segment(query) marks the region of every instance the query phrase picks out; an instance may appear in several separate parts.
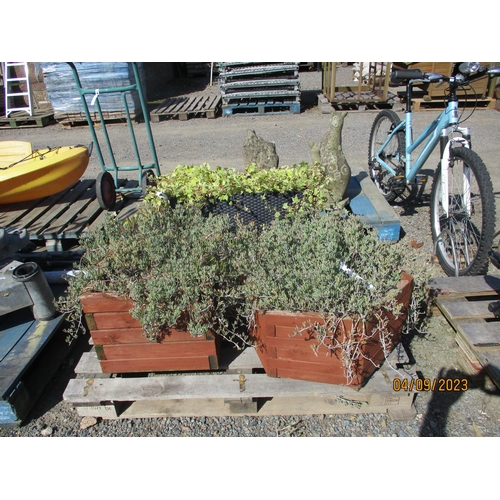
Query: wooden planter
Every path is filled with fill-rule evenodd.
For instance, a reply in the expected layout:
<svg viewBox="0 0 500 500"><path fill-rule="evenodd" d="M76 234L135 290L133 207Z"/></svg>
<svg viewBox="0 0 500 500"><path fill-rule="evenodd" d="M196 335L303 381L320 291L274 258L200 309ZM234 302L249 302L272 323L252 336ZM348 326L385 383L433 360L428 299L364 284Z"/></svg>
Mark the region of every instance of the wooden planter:
<svg viewBox="0 0 500 500"><path fill-rule="evenodd" d="M204 337L192 337L188 331L171 329L160 343L146 338L139 322L130 315L132 303L116 295L107 293L90 293L79 297L103 373L159 372L176 371L194 371L218 369L218 338L209 332Z"/></svg>
<svg viewBox="0 0 500 500"><path fill-rule="evenodd" d="M257 313L252 335L257 345L257 352L267 375L273 377L286 378L342 385L359 388L365 383L385 359L384 350L380 342L380 334L376 333L361 346L362 355L353 363L351 379L347 377L339 350L333 350L322 344L315 354L313 347L318 344L315 330L311 328L301 335L295 335L296 329L308 324L324 324L322 317L315 313L295 313L287 311L268 311L264 313ZM386 350L388 354L400 341L407 310L412 291L413 278L404 272L402 279L398 284L400 291L398 301L403 304L403 311L397 319L389 313L386 314L390 336L390 343ZM346 339L346 332L352 331L352 319L344 319L337 330L338 338L340 342ZM376 325L369 323L365 325L367 337L371 335Z"/></svg>

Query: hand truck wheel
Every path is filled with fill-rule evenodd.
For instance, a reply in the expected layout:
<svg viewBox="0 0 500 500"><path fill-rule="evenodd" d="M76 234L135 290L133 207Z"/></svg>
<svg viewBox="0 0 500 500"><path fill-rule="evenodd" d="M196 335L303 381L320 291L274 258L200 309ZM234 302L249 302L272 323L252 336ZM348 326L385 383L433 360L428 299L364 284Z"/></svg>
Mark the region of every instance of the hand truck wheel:
<svg viewBox="0 0 500 500"><path fill-rule="evenodd" d="M116 201L116 191L114 183L113 176L108 172L102 172L97 176L96 187L96 194L100 207L106 210L111 210L114 208Z"/></svg>

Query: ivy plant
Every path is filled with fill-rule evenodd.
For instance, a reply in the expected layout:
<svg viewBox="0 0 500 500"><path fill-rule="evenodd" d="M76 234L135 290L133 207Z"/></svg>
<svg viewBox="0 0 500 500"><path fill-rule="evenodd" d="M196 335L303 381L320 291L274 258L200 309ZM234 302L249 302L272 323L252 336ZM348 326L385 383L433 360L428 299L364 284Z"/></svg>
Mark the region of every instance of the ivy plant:
<svg viewBox="0 0 500 500"><path fill-rule="evenodd" d="M232 197L241 194L255 194L265 198L266 193L301 193L301 196L294 196L291 204L287 208L289 213L305 212L310 209L321 210L332 207L337 200L332 200L328 187L331 180L326 174L325 169L318 164L309 165L306 161L299 164L268 169L260 169L255 165L250 165L243 171L218 166L213 168L206 163L198 166L180 165L171 172L156 178L154 187L150 187L145 199L147 203L157 206L161 205L163 199L168 199L177 203L183 203L202 207L206 204L221 201L231 202Z"/></svg>

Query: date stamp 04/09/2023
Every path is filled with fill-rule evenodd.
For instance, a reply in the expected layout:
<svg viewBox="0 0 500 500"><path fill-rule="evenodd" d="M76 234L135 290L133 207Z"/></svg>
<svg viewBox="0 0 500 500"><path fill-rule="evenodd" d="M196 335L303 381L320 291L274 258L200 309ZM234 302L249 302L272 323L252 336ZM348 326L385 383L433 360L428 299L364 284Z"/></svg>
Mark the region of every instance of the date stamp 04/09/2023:
<svg viewBox="0 0 500 500"><path fill-rule="evenodd" d="M469 380L466 378L405 378L402 379L396 377L393 381L393 390L396 392L414 392L412 391L423 392L433 391L440 392L463 392L469 390Z"/></svg>

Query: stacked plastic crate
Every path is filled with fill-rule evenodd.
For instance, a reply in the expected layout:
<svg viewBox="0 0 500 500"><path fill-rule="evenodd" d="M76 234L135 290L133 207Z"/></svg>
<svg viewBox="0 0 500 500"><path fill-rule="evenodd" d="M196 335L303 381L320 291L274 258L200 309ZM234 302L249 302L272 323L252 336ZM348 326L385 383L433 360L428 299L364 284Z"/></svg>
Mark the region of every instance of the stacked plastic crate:
<svg viewBox="0 0 500 500"><path fill-rule="evenodd" d="M299 62L276 62L272 63L252 62L223 62L218 64L219 68L219 85L221 90L223 115L227 116L239 113L255 114L300 113L300 87Z"/></svg>

